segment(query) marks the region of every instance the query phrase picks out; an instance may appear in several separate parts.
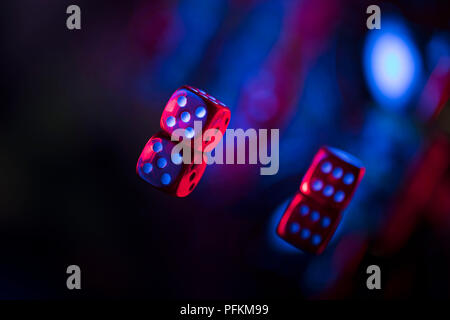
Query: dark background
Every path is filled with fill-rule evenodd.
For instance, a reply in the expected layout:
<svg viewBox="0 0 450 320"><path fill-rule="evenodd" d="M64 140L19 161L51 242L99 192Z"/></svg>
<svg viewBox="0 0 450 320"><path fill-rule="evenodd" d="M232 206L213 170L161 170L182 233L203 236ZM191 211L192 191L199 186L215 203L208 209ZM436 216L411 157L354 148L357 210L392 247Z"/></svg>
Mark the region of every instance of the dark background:
<svg viewBox="0 0 450 320"><path fill-rule="evenodd" d="M1 12L3 100L0 121L0 298L164 298L175 299L300 298L402 298L415 297L448 298L450 294L450 148L448 107L450 46L448 1L394 1L390 2L302 0L134 1L20 1L5 1ZM186 198L175 198L156 190L137 176L134 166L146 141L158 130L161 113L171 94L184 83L203 89L229 105L232 112L230 128L280 128L280 170L275 176L260 176L258 165L210 165L196 190ZM321 256L310 256L290 247L275 236L274 228L317 150L325 144L341 148L360 158L368 170L333 240ZM370 32L389 32L387 20L402 25L406 32L397 34L416 55L414 82L402 101L381 97L370 83L371 69L363 62ZM370 292L365 288L366 267L377 263L382 269L382 291ZM66 290L66 268L73 263L82 269L82 291ZM382 14L382 29L370 31L366 29L366 7L378 3ZM66 7L74 3L81 7L82 30L66 29Z"/></svg>

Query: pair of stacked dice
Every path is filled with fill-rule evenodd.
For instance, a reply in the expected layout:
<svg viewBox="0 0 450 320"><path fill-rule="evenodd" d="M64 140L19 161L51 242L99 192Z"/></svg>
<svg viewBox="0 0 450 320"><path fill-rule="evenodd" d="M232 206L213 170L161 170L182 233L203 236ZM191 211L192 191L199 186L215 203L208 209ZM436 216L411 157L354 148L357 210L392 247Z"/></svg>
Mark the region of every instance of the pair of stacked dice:
<svg viewBox="0 0 450 320"><path fill-rule="evenodd" d="M171 97L165 107L160 122L161 131L151 137L145 146L138 160L136 169L139 176L156 188L179 197L184 197L191 193L198 184L206 168L206 164L203 154L204 149L211 151L220 140L205 137L209 129L219 130L222 136L228 125L230 118L230 110L221 102L199 89L189 86L181 86ZM183 161L183 155L178 152L172 152L178 141L172 141L171 136L177 128L183 132L181 143L188 144L191 149L192 158L188 161ZM199 127L194 125L194 121L200 121L202 130L195 130ZM194 157L198 158L194 162Z"/></svg>
<svg viewBox="0 0 450 320"><path fill-rule="evenodd" d="M286 241L304 251L319 254L323 251L332 237L342 217L342 213L349 203L365 172L359 160L345 152L331 147L322 147L315 156L300 185L300 189L291 202L282 217L277 228L278 235Z"/></svg>

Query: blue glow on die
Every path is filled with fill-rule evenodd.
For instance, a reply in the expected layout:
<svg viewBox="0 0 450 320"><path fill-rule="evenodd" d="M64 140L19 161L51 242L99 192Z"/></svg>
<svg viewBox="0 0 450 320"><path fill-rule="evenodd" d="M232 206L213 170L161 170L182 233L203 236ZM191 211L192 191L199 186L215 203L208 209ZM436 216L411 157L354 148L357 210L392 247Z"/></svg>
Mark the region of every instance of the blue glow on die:
<svg viewBox="0 0 450 320"><path fill-rule="evenodd" d="M306 239L310 237L311 233L312 232L308 229L304 229L301 231L301 235L300 235L302 239Z"/></svg>
<svg viewBox="0 0 450 320"><path fill-rule="evenodd" d="M157 153L162 151L163 149L162 143L161 142L157 142L153 144L153 148L152 146L154 152L158 152Z"/></svg>
<svg viewBox="0 0 450 320"><path fill-rule="evenodd" d="M323 173L330 173L332 169L332 167L331 163L327 161L323 163L321 169Z"/></svg>
<svg viewBox="0 0 450 320"><path fill-rule="evenodd" d="M309 207L306 205L301 205L300 208L300 214L303 216L307 215L309 212Z"/></svg>
<svg viewBox="0 0 450 320"><path fill-rule="evenodd" d="M345 193L342 191L337 191L334 197L334 200L337 202L341 202L343 201L345 197Z"/></svg>
<svg viewBox="0 0 450 320"><path fill-rule="evenodd" d="M343 179L344 184L349 185L353 183L354 179L354 175L352 173L349 173L345 174L345 175Z"/></svg>
<svg viewBox="0 0 450 320"><path fill-rule="evenodd" d="M186 106L187 102L187 98L184 96L179 96L177 100L177 104L181 107L182 107Z"/></svg>
<svg viewBox="0 0 450 320"><path fill-rule="evenodd" d="M175 117L171 116L169 116L166 120L166 124L168 127L172 127L175 126L176 122L176 121Z"/></svg>
<svg viewBox="0 0 450 320"><path fill-rule="evenodd" d="M164 158L160 158L157 160L157 164L158 168L163 168L167 166L167 160Z"/></svg>
<svg viewBox="0 0 450 320"><path fill-rule="evenodd" d="M344 151L334 148L331 147L327 147L328 150L336 156L348 163L359 168L362 168L363 166L361 161L350 154Z"/></svg>
<svg viewBox="0 0 450 320"><path fill-rule="evenodd" d="M316 246L320 244L322 239L321 240L321 236L317 234L313 235L311 240L312 244Z"/></svg>
<svg viewBox="0 0 450 320"><path fill-rule="evenodd" d="M182 112L181 115L181 120L186 123L189 122L189 121L191 117L189 113L190 112L184 111L186 112Z"/></svg>
<svg viewBox="0 0 450 320"><path fill-rule="evenodd" d="M312 185L312 189L315 191L317 191L321 190L323 186L323 182L320 180L315 180Z"/></svg>
<svg viewBox="0 0 450 320"><path fill-rule="evenodd" d="M171 180L171 176L167 173L163 173L165 174L162 174L161 178L161 182L163 185L167 185L170 184Z"/></svg>
<svg viewBox="0 0 450 320"><path fill-rule="evenodd" d="M293 233L297 233L300 229L300 225L298 223L294 222L290 224L290 232Z"/></svg>
<svg viewBox="0 0 450 320"><path fill-rule="evenodd" d="M189 139L190 139L194 136L195 132L193 128L191 127L187 127L185 130L185 136Z"/></svg>
<svg viewBox="0 0 450 320"><path fill-rule="evenodd" d="M328 197L332 195L334 193L334 189L333 186L329 185L327 185L323 190L323 194Z"/></svg>
<svg viewBox="0 0 450 320"><path fill-rule="evenodd" d="M324 217L321 222L322 227L327 228L329 225L330 227L331 221L332 220L328 217Z"/></svg>
<svg viewBox="0 0 450 320"><path fill-rule="evenodd" d="M201 118L203 118L206 114L206 109L202 106L198 107L195 111L195 113L196 117Z"/></svg>
<svg viewBox="0 0 450 320"><path fill-rule="evenodd" d="M320 215L317 211L313 211L311 214L311 220L314 222L318 221L320 219Z"/></svg>
<svg viewBox="0 0 450 320"><path fill-rule="evenodd" d="M334 178L339 179L342 177L343 173L343 169L339 167L338 167L334 169L332 174Z"/></svg>
<svg viewBox="0 0 450 320"><path fill-rule="evenodd" d="M146 163L143 165L143 169L144 173L148 174L149 173L152 171L153 167L151 163Z"/></svg>

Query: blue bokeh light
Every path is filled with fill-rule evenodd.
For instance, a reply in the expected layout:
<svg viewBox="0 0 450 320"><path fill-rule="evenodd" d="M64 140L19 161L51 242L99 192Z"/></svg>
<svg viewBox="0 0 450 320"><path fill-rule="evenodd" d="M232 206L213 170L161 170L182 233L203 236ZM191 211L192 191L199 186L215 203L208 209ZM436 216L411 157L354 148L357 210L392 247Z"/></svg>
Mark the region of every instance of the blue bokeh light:
<svg viewBox="0 0 450 320"><path fill-rule="evenodd" d="M363 56L365 76L370 91L377 102L383 107L393 110L401 110L407 105L415 92L420 78L422 66L419 53L406 28L400 20L396 19L389 19L383 23L382 29L369 31L366 39Z"/></svg>

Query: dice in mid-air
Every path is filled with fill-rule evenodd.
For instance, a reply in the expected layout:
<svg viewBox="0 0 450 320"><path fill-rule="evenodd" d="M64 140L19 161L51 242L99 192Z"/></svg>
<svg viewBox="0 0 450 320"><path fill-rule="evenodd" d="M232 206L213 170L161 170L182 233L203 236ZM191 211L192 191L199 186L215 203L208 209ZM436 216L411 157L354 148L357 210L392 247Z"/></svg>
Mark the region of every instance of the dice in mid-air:
<svg viewBox="0 0 450 320"><path fill-rule="evenodd" d="M279 236L299 249L318 254L324 250L331 239L341 219L343 210L349 203L364 174L365 170L360 161L344 151L329 147L322 147L315 156L300 185L300 190L295 196L284 213L277 227L277 232Z"/></svg>
<svg viewBox="0 0 450 320"><path fill-rule="evenodd" d="M176 146L177 142L172 142L166 132L160 132L150 138L145 146L138 160L136 169L139 176L153 186L157 188L180 197L184 197L193 191L204 173L206 166L202 156L197 153L192 153L189 161L183 162L183 154L176 152L172 153L173 148ZM194 157L202 160L198 161L194 161Z"/></svg>
<svg viewBox="0 0 450 320"><path fill-rule="evenodd" d="M319 254L323 251L334 233L338 225L341 218L341 211L330 208L324 208L314 200L298 192L294 197L283 215L277 228L277 232L280 237L300 249L306 251Z"/></svg>
<svg viewBox="0 0 450 320"><path fill-rule="evenodd" d="M208 137L213 137L210 139L205 139L205 132L209 129L214 129L214 132L219 131L223 137L230 120L230 110L221 102L199 89L189 86L183 86L175 91L169 100L164 109L160 122L161 128L170 135L177 129L182 129L185 138L191 141L199 139L198 143L192 145L192 147L198 146L198 149L204 150L208 145L208 151L212 150L219 142L219 139L215 139L214 135L209 134ZM195 120L201 123L201 127L202 134L195 131L201 131L193 125Z"/></svg>
<svg viewBox="0 0 450 320"><path fill-rule="evenodd" d="M314 158L300 185L300 191L305 195L315 200L323 206L335 208L342 211L349 203L353 195L365 172L365 169L360 161L351 155L341 150L330 147L322 147L317 153Z"/></svg>

